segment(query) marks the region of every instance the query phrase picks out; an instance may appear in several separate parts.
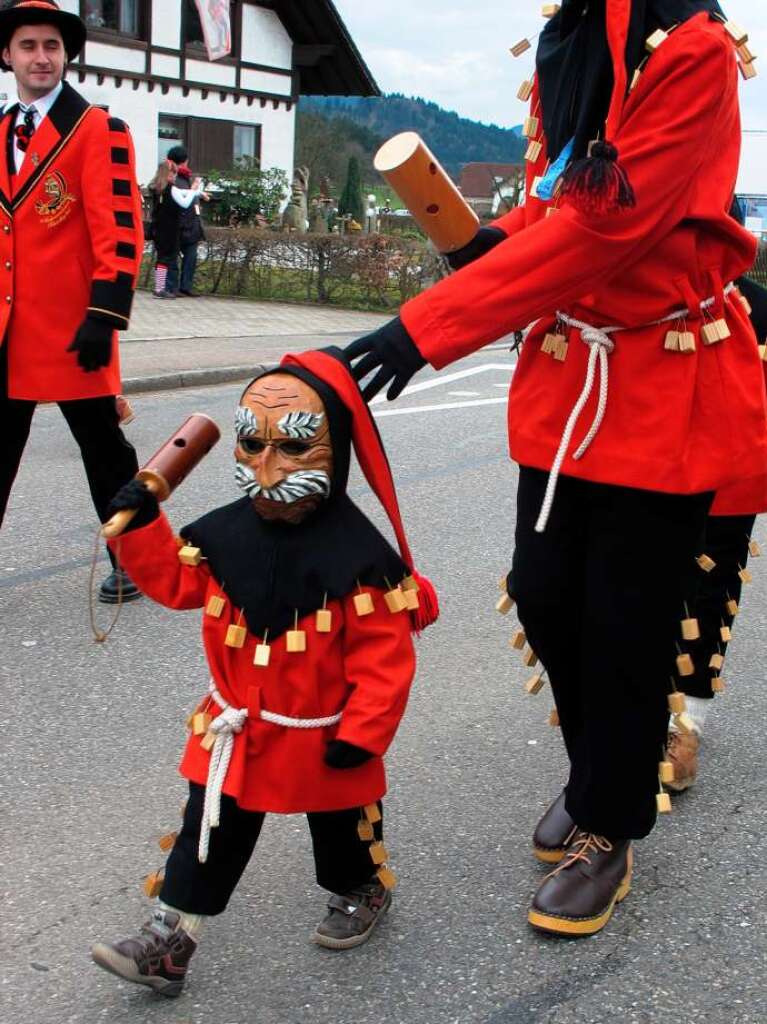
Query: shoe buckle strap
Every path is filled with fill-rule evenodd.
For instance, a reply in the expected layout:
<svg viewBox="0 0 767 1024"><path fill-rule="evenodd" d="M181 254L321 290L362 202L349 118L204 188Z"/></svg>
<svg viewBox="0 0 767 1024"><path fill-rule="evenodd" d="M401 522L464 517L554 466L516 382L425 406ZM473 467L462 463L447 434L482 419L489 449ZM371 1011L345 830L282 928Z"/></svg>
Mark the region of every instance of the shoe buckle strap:
<svg viewBox="0 0 767 1024"><path fill-rule="evenodd" d="M332 894L329 899L327 904L329 909L337 910L350 917L355 917L362 921L366 925L370 923L375 916L374 912L363 903L354 903L351 899L340 894Z"/></svg>

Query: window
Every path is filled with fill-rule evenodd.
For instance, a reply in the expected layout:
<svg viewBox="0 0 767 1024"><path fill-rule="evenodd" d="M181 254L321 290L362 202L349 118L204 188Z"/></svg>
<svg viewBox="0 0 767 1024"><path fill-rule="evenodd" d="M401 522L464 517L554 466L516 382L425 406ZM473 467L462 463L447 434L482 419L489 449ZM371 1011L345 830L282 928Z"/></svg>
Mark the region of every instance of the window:
<svg viewBox="0 0 767 1024"><path fill-rule="evenodd" d="M260 135L259 130L260 126L252 125L234 124L233 157L235 162L243 158L247 158L251 160L257 160L260 156Z"/></svg>
<svg viewBox="0 0 767 1024"><path fill-rule="evenodd" d="M184 41L186 45L191 45L204 48L204 36L195 0L183 0L184 4Z"/></svg>
<svg viewBox="0 0 767 1024"><path fill-rule="evenodd" d="M160 114L158 128L158 163L165 159L169 150L176 145L184 145L186 133L186 119Z"/></svg>
<svg viewBox="0 0 767 1024"><path fill-rule="evenodd" d="M142 5L141 0L84 0L82 15L89 29L114 31L140 38L143 31L141 12Z"/></svg>
<svg viewBox="0 0 767 1024"><path fill-rule="evenodd" d="M229 4L229 29L222 27L221 14L225 5L215 0L206 0L208 15L209 33L212 38L212 45L216 46L226 41L232 48L228 58L222 58L229 61L235 57L237 42L237 26L238 20L234 15L234 6L233 2ZM182 24L184 45L194 50L206 52L205 35L201 22L196 0L182 0Z"/></svg>

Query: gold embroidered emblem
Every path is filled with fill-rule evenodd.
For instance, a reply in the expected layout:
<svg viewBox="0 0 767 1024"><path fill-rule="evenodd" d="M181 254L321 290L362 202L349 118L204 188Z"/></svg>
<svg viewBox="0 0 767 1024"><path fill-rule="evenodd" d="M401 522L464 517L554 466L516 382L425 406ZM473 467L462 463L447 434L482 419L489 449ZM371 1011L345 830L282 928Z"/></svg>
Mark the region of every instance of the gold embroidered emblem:
<svg viewBox="0 0 767 1024"><path fill-rule="evenodd" d="M76 197L68 193L65 179L60 172L54 171L45 180L43 188L47 198L39 200L35 203L35 209L43 222L50 228L58 225L70 215L72 203L76 202Z"/></svg>
<svg viewBox="0 0 767 1024"><path fill-rule="evenodd" d="M40 162L40 157L36 152L31 154L31 161L33 166L37 167Z"/></svg>

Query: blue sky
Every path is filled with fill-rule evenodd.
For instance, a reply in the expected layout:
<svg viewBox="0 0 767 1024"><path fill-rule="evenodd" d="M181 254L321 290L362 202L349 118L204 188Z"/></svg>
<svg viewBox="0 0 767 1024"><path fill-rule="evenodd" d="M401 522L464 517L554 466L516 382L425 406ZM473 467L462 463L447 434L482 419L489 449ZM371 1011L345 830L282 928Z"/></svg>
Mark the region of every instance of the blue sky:
<svg viewBox="0 0 767 1024"><path fill-rule="evenodd" d="M544 23L540 15L541 3L531 0L479 0L473 4L462 0L385 0L385 4L369 4L361 0L334 0L381 89L422 96L470 118L510 126L521 123L524 107L516 98L517 87L533 66L532 50L516 61L507 50L520 38L538 32ZM743 122L745 128L767 130L767 3L763 0L721 0L728 16L749 30L752 50L765 58L756 62L762 74L742 86Z"/></svg>

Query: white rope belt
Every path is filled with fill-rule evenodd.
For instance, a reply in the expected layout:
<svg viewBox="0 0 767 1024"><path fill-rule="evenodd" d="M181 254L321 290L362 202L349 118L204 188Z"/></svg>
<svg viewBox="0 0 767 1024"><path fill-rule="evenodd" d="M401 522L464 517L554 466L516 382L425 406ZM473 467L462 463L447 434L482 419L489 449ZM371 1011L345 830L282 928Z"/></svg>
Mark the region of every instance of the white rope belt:
<svg viewBox="0 0 767 1024"><path fill-rule="evenodd" d="M609 386L608 367L608 355L613 352L615 345L610 336L628 328L613 326L598 328L557 311L557 321L581 332L581 339L590 349L583 389L568 418L550 471L546 490L535 529L538 534L544 532L549 518L562 466L571 442L572 436L581 414L591 395L594 385L597 369L599 369L599 391L595 415L589 430L573 456L573 460L580 460L593 442L602 424L606 410ZM636 330L682 319L690 315L690 309L685 307L644 325L629 329ZM701 311L714 305L716 298L710 297L700 302ZM736 286L730 282L723 291L727 296Z"/></svg>
<svg viewBox="0 0 767 1024"><path fill-rule="evenodd" d="M207 861L211 828L219 827L221 797L234 746L234 735L241 732L248 717L248 708L235 709L224 700L212 681L209 690L212 699L223 710L210 724L208 731L216 735L211 752L203 809L198 852L198 859L201 864ZM262 720L288 728L307 729L322 728L336 724L341 720L341 713L319 718L308 719L294 718L267 711L261 710L258 715Z"/></svg>

